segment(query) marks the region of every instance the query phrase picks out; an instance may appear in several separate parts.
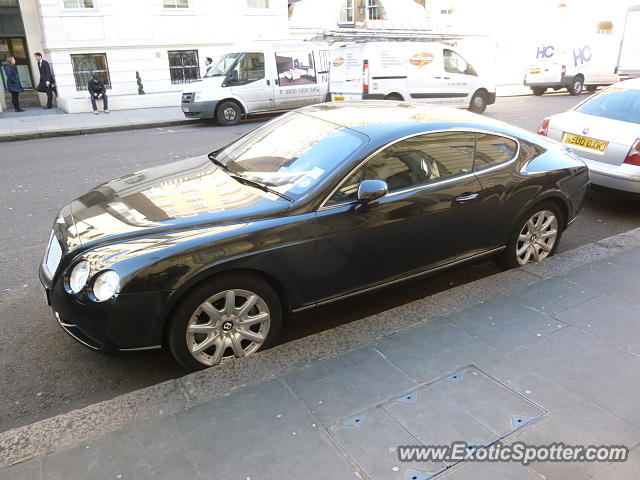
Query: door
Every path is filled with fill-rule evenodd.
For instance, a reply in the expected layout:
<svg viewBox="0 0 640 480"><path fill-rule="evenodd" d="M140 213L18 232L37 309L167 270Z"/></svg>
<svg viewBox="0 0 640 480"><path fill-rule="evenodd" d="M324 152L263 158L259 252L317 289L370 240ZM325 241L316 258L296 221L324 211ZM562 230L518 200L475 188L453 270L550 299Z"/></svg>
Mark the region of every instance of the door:
<svg viewBox="0 0 640 480"><path fill-rule="evenodd" d="M231 93L241 99L247 107L247 113L251 113L272 110L274 105L273 96L273 87L267 76L267 70L265 64L265 52L244 52L229 73L225 81L225 85L231 87Z"/></svg>
<svg viewBox="0 0 640 480"><path fill-rule="evenodd" d="M317 213L316 283L319 301L342 295L416 273L451 262L474 248L476 237L476 226L481 216L475 204L480 198L480 184L472 172L475 134L466 132L448 132L414 136L391 145L371 158L348 178ZM362 179L378 179L386 181L390 192L374 205L364 209L356 207L357 188Z"/></svg>
<svg viewBox="0 0 640 480"><path fill-rule="evenodd" d="M276 70L274 93L276 110L286 110L318 103L321 96L321 89L318 83L321 76L316 69L314 54L311 48L289 51L276 51L274 55Z"/></svg>
<svg viewBox="0 0 640 480"><path fill-rule="evenodd" d="M21 84L24 89L33 89L34 85L29 62L29 58L27 50L26 43L24 38L0 38L0 60L3 61L8 57L12 55L15 59L18 72ZM2 78L4 87L6 88L6 77L3 68L0 68L2 72Z"/></svg>
<svg viewBox="0 0 640 480"><path fill-rule="evenodd" d="M443 49L444 81L444 89L448 95L445 103L448 105L465 106L469 104L471 97L479 86L477 73L473 67L460 55L454 51L447 48Z"/></svg>
<svg viewBox="0 0 640 480"><path fill-rule="evenodd" d="M408 57L407 76L406 80L408 92L411 100L423 103L436 104L443 104L447 102L448 95L444 88L444 76L442 56L438 49L434 50L421 48L416 48L406 53Z"/></svg>

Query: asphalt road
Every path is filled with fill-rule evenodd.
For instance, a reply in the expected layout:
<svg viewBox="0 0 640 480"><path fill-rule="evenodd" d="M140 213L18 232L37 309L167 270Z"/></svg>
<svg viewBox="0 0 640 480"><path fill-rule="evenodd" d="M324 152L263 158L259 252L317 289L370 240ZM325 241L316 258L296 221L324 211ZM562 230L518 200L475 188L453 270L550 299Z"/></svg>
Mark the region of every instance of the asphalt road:
<svg viewBox="0 0 640 480"><path fill-rule="evenodd" d="M0 231L0 265L3 273L0 284L0 431L28 423L182 375L183 371L163 351L109 356L87 350L69 337L57 326L46 304L37 276L37 270L56 214L60 207L92 186L125 173L209 152L262 123L261 119L226 128L208 124L34 140L0 144L0 157L4 171L0 179L0 209L3 227ZM405 284L362 298L358 298L299 317L299 321L285 331L283 342L363 317L496 272L491 261L483 261L445 272L430 278ZM613 193L590 192L582 215L566 233L561 244L562 251L640 226L639 205ZM563 94L501 98L485 114L534 131L545 116L568 109L581 99Z"/></svg>

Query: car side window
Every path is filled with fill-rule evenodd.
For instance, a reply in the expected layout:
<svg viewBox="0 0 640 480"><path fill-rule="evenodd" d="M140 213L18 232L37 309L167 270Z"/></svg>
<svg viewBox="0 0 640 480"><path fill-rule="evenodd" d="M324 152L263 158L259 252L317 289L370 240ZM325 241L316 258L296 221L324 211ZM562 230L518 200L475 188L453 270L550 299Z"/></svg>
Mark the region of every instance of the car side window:
<svg viewBox="0 0 640 480"><path fill-rule="evenodd" d="M262 53L257 52L253 53L245 53L243 57L236 66L232 74L235 78L233 80L233 85L242 85L254 82L265 77L265 73L264 54Z"/></svg>
<svg viewBox="0 0 640 480"><path fill-rule="evenodd" d="M357 193L359 185L362 180L364 170L363 166L351 174L348 178L333 195L327 202L327 205L332 205L350 202L357 200Z"/></svg>
<svg viewBox="0 0 640 480"><path fill-rule="evenodd" d="M457 73L469 75L477 76L477 73L473 67L460 56L460 55L453 51L448 49L443 50L444 67L446 72L453 73Z"/></svg>
<svg viewBox="0 0 640 480"><path fill-rule="evenodd" d="M475 134L466 132L448 132L421 135L409 138L392 145L369 160L365 166L364 179L375 179L384 180L387 184L390 192L401 190L440 181L472 172Z"/></svg>
<svg viewBox="0 0 640 480"><path fill-rule="evenodd" d="M478 133L476 140L476 147L474 168L476 171L495 166L513 159L517 152L518 146L515 141L505 137L490 134Z"/></svg>

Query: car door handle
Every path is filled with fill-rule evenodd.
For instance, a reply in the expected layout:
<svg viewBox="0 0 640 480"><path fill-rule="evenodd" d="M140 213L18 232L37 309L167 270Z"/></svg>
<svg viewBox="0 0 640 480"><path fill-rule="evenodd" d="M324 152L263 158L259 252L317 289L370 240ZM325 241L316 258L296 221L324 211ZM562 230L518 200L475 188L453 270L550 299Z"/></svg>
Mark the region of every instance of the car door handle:
<svg viewBox="0 0 640 480"><path fill-rule="evenodd" d="M448 80L451 78L449 77L443 77L443 79Z"/></svg>
<svg viewBox="0 0 640 480"><path fill-rule="evenodd" d="M267 79L266 82L269 87L270 85L270 80Z"/></svg>
<svg viewBox="0 0 640 480"><path fill-rule="evenodd" d="M475 200L479 198L479 194L477 193L466 193L456 197L455 201L459 203L468 203Z"/></svg>

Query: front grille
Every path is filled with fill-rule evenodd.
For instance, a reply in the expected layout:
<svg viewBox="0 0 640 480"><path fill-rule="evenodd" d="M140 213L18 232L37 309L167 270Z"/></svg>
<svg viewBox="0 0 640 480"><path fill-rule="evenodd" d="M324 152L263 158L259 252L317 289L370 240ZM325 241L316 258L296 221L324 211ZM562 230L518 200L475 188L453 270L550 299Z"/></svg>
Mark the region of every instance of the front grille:
<svg viewBox="0 0 640 480"><path fill-rule="evenodd" d="M45 268L48 274L49 278L52 278L57 270L62 256L62 249L60 244L57 238L52 231L47 250L45 257Z"/></svg>
<svg viewBox="0 0 640 480"><path fill-rule="evenodd" d="M195 96L193 92L189 93L183 93L182 96L182 103L192 103L194 99L194 95Z"/></svg>

